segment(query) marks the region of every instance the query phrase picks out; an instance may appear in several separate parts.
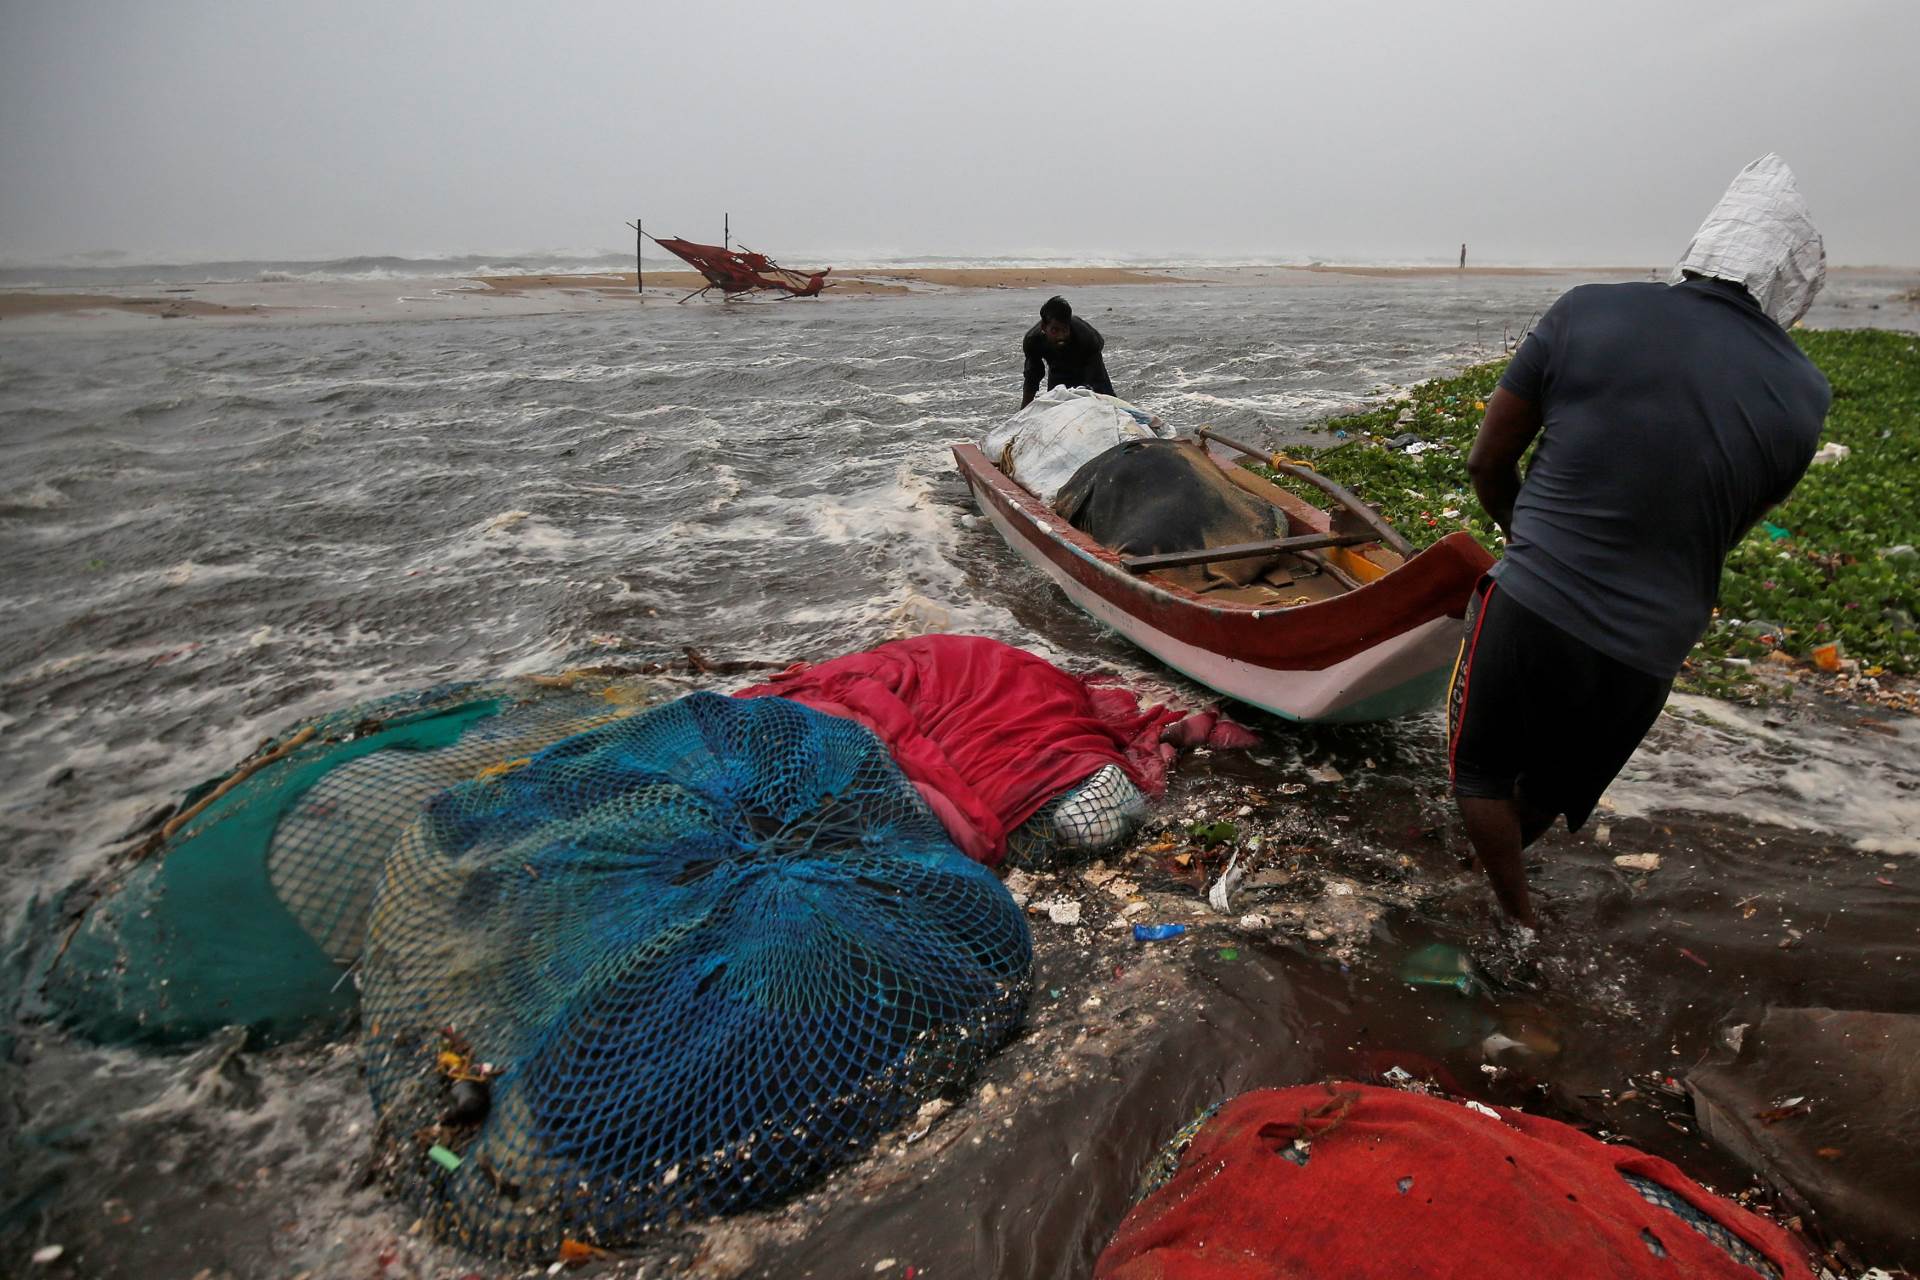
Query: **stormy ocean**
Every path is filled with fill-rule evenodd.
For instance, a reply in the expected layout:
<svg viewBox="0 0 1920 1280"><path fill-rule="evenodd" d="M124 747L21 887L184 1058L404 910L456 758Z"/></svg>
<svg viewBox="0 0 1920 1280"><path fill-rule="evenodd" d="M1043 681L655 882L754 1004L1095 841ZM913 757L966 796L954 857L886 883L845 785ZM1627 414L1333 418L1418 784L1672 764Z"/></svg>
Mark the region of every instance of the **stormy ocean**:
<svg viewBox="0 0 1920 1280"><path fill-rule="evenodd" d="M1214 699L1080 615L977 518L948 451L1019 407L1018 339L1050 290L974 289L813 303L659 304L505 317L227 324L181 319L143 329L0 335L0 915L5 983L0 1270L53 1242L88 1276L506 1275L410 1232L412 1216L362 1176L373 1118L351 1043L298 1043L260 1052L231 1040L171 1055L85 1045L44 1021L32 980L58 942L62 895L113 866L113 840L292 721L368 698L445 682L607 663L818 659L927 630L986 634L1190 706ZM1308 729L1250 715L1263 746L1186 762L1167 803L1176 813L1229 789L1273 797L1299 866L1291 893L1323 910L1317 937L1171 947L1137 958L1120 943L1036 921L1037 996L1028 1034L989 1067L992 1098L962 1102L929 1140L892 1143L796 1205L670 1236L639 1273L849 1277L893 1257L939 1275L1082 1276L1125 1210L1140 1168L1173 1129L1225 1093L1399 1061L1438 1064L1470 1095L1575 1111L1582 1098L1697 1059L1731 1015L1768 999L1859 1008L1911 954L1920 890L1871 883L1920 851L1920 730L1907 723L1862 736L1844 714L1802 708L1790 720L1680 697L1610 797L1613 849L1567 837L1537 876L1565 913L1524 993L1462 995L1400 982L1404 957L1435 940L1473 949L1490 921L1485 892L1449 846L1438 715L1362 728ZM1103 331L1115 388L1173 423L1284 444L1333 414L1505 350L1577 274L1078 288L1074 308ZM1890 281L1860 273L1831 284L1808 325L1920 328ZM1619 1132L1725 1190L1744 1183L1727 1159L1651 1111L1613 1118ZM1793 900L1789 923L1761 932L1729 904L1756 892ZM1609 862L1626 847L1664 855L1669 870L1634 891ZM0 281L141 286L190 278L105 266L113 278ZM245 263L227 274L253 280L314 265ZM371 258L341 274L398 269ZM613 269L588 259L538 269Z"/></svg>

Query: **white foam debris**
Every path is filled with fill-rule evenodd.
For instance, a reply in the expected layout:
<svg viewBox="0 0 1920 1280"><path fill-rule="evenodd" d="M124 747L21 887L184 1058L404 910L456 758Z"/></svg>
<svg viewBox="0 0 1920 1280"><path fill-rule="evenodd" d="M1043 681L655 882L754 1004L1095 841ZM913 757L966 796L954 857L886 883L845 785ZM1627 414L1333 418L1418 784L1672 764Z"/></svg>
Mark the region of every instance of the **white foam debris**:
<svg viewBox="0 0 1920 1280"><path fill-rule="evenodd" d="M1057 925L1077 925L1081 923L1082 909L1080 901L1062 896L1036 904L1037 908L1044 911L1051 922Z"/></svg>

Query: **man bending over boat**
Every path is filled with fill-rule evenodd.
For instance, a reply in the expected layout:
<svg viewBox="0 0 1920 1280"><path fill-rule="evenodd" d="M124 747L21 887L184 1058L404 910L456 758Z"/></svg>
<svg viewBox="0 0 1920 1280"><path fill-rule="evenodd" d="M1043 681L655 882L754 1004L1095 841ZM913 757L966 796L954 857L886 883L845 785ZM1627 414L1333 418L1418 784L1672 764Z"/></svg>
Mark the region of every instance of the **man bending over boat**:
<svg viewBox="0 0 1920 1280"><path fill-rule="evenodd" d="M1521 855L1561 815L1577 831L1652 725L1688 652L1708 627L1726 556L1770 507L1786 499L1811 462L1830 399L1828 382L1785 332L1804 314L1824 280L1825 252L1787 165L1771 154L1745 168L1698 230L1671 283L1582 285L1561 296L1523 343L1488 404L1467 463L1479 500L1507 536L1506 554L1474 590L1449 700L1449 772L1467 833L1504 911L1525 926L1536 925ZM1538 447L1523 481L1517 464L1538 435Z"/></svg>
<svg viewBox="0 0 1920 1280"><path fill-rule="evenodd" d="M1022 409L1034 399L1044 372L1049 391L1057 386L1084 387L1108 395L1115 394L1103 361L1104 338L1091 324L1074 316L1067 301L1057 294L1041 306L1041 321L1026 332L1022 343L1025 360Z"/></svg>

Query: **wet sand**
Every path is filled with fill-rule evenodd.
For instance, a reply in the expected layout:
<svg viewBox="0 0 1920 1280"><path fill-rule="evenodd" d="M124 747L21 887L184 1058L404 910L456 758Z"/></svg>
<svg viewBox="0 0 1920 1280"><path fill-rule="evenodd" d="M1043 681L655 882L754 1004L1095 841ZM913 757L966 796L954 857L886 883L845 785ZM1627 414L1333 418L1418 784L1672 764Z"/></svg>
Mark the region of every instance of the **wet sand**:
<svg viewBox="0 0 1920 1280"><path fill-rule="evenodd" d="M0 291L0 333L65 332L134 328L159 317L214 321L327 322L483 317L603 310L611 306L682 298L706 285L697 271L676 268L646 271L644 296L636 288L636 273L537 274L351 281L263 280L174 287L158 298L151 289L119 288L85 292L36 288ZM1471 268L1464 273L1449 269L1381 267L1235 267L1182 269L1049 266L1024 268L858 267L836 270L821 297L794 301L872 300L952 292L1158 286L1314 287L1345 276L1416 280L1432 276L1565 275L1572 282L1593 278L1594 271L1548 268ZM780 294L757 294L736 299L736 304L787 301Z"/></svg>
<svg viewBox="0 0 1920 1280"><path fill-rule="evenodd" d="M910 269L855 269L854 275L879 279L893 279L947 288L992 288L1091 287L1115 285L1188 284L1205 282L1204 276L1184 271L1103 267L1050 267L1027 269L922 268Z"/></svg>
<svg viewBox="0 0 1920 1280"><path fill-rule="evenodd" d="M543 291L581 291L629 300L636 299L636 273L628 272L599 275L574 275L548 274L477 277L477 282L492 292L507 296L522 296ZM910 293L909 286L868 278L863 275L830 276L825 294L873 296ZM690 270L650 270L645 274L648 293L674 291L682 294L703 288L707 283L697 272ZM779 298L779 293L768 293L766 297Z"/></svg>
<svg viewBox="0 0 1920 1280"><path fill-rule="evenodd" d="M451 318L596 309L608 303L641 301L634 272L619 273L502 275L381 281L266 281L221 283L169 289L164 297L133 288L82 292L35 289L0 291L0 333L127 327L152 318L320 320L393 320L431 314ZM855 268L834 274L820 300L884 297L953 290L1065 288L1202 283L1197 278L1168 271L1097 267L1061 267L1021 269L917 268ZM644 300L682 297L706 284L692 269L648 270ZM1229 272L1216 281L1270 285L1284 281ZM780 300L779 294L765 294L754 301Z"/></svg>
<svg viewBox="0 0 1920 1280"><path fill-rule="evenodd" d="M91 290L27 288L0 291L0 334L139 328L156 319L189 319L214 323L282 323L454 319L596 311L655 300L679 301L706 284L693 270L663 266L646 272L644 295L636 289L635 272L562 273L337 280L254 280L173 287L157 297L152 286ZM819 298L794 300L828 303L998 290L1065 290L1162 286L1320 289L1357 279L1420 285L1446 281L1561 279L1569 286L1590 281L1648 279L1650 268L1521 266L1373 266L1361 264L1252 265L1133 268L1108 266L958 267L840 267ZM1911 283L1913 272L1834 268L1833 281L1886 275L1900 287ZM1912 315L1920 306L1897 288L1883 298L1889 315ZM735 298L734 305L789 301L783 295L762 293ZM1862 304L1878 311L1881 301Z"/></svg>
<svg viewBox="0 0 1920 1280"><path fill-rule="evenodd" d="M169 297L92 293L72 293L45 291L16 291L0 293L0 320L60 313L108 312L162 319L207 316L265 318L278 310L259 303L228 305L191 298L192 290L169 290Z"/></svg>
<svg viewBox="0 0 1920 1280"><path fill-rule="evenodd" d="M1027 1035L996 1058L975 1094L896 1135L827 1190L780 1210L707 1227L686 1257L731 1260L694 1274L829 1277L867 1273L882 1260L982 1276L1084 1275L1133 1199L1136 1179L1165 1138L1201 1109L1247 1089L1333 1077L1378 1082L1393 1066L1456 1094L1552 1116L1666 1157L1714 1188L1785 1220L1805 1211L1794 1188L1758 1177L1702 1135L1687 1101L1663 1087L1723 1051L1730 1028L1756 1021L1766 1007L1913 1008L1911 991L1890 991L1884 977L1910 945L1915 879L1827 836L1699 813L1607 818L1576 834L1557 830L1532 852L1548 930L1536 949L1521 954L1498 943L1489 896L1438 787L1370 751L1394 749L1374 730L1323 730L1324 761L1346 776L1286 793L1255 751L1185 759L1162 823L1111 864L1038 875L1026 887L1034 903L1063 895L1082 903L1081 925L1058 926L1032 907L1037 989ZM1232 820L1265 842L1223 916L1208 908L1205 886L1223 871L1224 849L1178 862L1169 829L1194 820ZM1817 1250L1841 1241L1872 1260L1914 1262L1912 1243L1861 1235L1843 1194L1800 1222ZM1402 980L1404 958L1434 941L1463 949L1487 986L1471 995ZM1833 1171L1863 1191L1903 1179L1903 1158L1864 1149L1887 1117L1847 1114L1857 1133ZM1776 714L1813 740L1849 730L1852 716L1803 696ZM1132 942L1131 921L1184 922L1188 934L1163 943ZM1796 1083L1830 1109L1847 1082L1834 1077ZM1658 855L1654 872L1624 870L1613 859L1627 853Z"/></svg>
<svg viewBox="0 0 1920 1280"><path fill-rule="evenodd" d="M777 1208L684 1226L573 1273L586 1277L685 1275L710 1280L910 1274L1011 1277L1084 1276L1132 1202L1139 1175L1168 1136L1202 1109L1247 1089L1330 1078L1380 1081L1393 1067L1454 1094L1552 1116L1674 1161L1689 1174L1783 1220L1803 1211L1792 1188L1757 1178L1703 1136L1686 1102L1662 1087L1722 1051L1730 1027L1757 1021L1767 1007L1915 1009L1912 992L1887 981L1909 949L1920 884L1828 836L1700 813L1614 818L1578 834L1552 833L1536 852L1548 930L1530 954L1497 942L1490 899L1430 769L1417 769L1400 735L1374 726L1313 731L1317 778L1263 759L1282 729L1267 725L1267 746L1186 756L1155 826L1106 863L1012 873L1008 886L1027 897L1035 944L1034 996L1026 1029L963 1098L935 1102L812 1192ZM318 1134L328 1125L372 1128L351 1047L305 1044L259 1053L209 1045L185 1064L189 1086L117 1125L89 1196L110 1211L67 1241L99 1236L88 1256L104 1278L187 1273L210 1263L237 1274L522 1275L527 1269L472 1259L407 1228L408 1215ZM1175 833L1193 821L1232 821L1263 844L1224 916L1205 901L1227 851L1192 852ZM156 1173L145 1156L219 1164L230 1131L247 1132L264 1152L256 1178L228 1187ZM1486 985L1470 994L1403 980L1405 958L1433 942L1462 948ZM1915 1261L1910 1247L1856 1235L1843 1203L1802 1221L1817 1249L1843 1239L1873 1262ZM1858 1149L1879 1119L1853 1114L1861 1133L1834 1171L1864 1187L1899 1181L1905 1161ZM283 1207L276 1231L234 1232L233 1218L280 1194L317 1187L332 1201L324 1212ZM1813 742L1848 731L1850 719L1808 696L1777 713ZM1185 923L1187 934L1165 942L1133 942L1133 921ZM287 1108L294 1079L313 1072L327 1080L326 1094ZM1081 904L1080 924L1056 924L1035 904L1065 897ZM1613 859L1626 851L1660 856L1654 872L1623 871ZM1795 1083L1826 1109L1838 1080ZM66 1047L38 1032L30 1051L58 1059ZM90 1105L117 1108L126 1085L112 1083Z"/></svg>
<svg viewBox="0 0 1920 1280"><path fill-rule="evenodd" d="M1385 278L1457 277L1462 278L1512 276L1516 277L1545 276L1573 269L1547 266L1474 266L1458 267L1436 266L1371 266L1313 264L1299 269L1307 272ZM1576 269L1597 276L1614 275L1638 276L1646 273L1646 267L1592 267Z"/></svg>
<svg viewBox="0 0 1920 1280"><path fill-rule="evenodd" d="M1026 269L944 268L851 268L829 275L824 295L902 295L918 289L1059 288L1198 283L1197 279L1167 271L1103 267L1059 267ZM491 291L516 296L539 290L581 290L630 297L635 296L636 272L595 275L550 274L477 277ZM696 271L670 268L645 273L648 289L694 290L707 283Z"/></svg>

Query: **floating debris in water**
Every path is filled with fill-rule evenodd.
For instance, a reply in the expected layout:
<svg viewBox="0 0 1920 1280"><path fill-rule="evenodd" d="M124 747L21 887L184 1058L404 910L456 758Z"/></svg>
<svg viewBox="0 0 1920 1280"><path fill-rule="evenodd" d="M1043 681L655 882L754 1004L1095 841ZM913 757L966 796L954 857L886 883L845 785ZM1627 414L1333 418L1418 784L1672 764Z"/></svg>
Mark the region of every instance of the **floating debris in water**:
<svg viewBox="0 0 1920 1280"><path fill-rule="evenodd" d="M1435 943L1421 948L1410 955L1404 963L1401 972L1402 979L1410 985L1448 987L1468 997L1484 989L1465 951L1447 944Z"/></svg>

